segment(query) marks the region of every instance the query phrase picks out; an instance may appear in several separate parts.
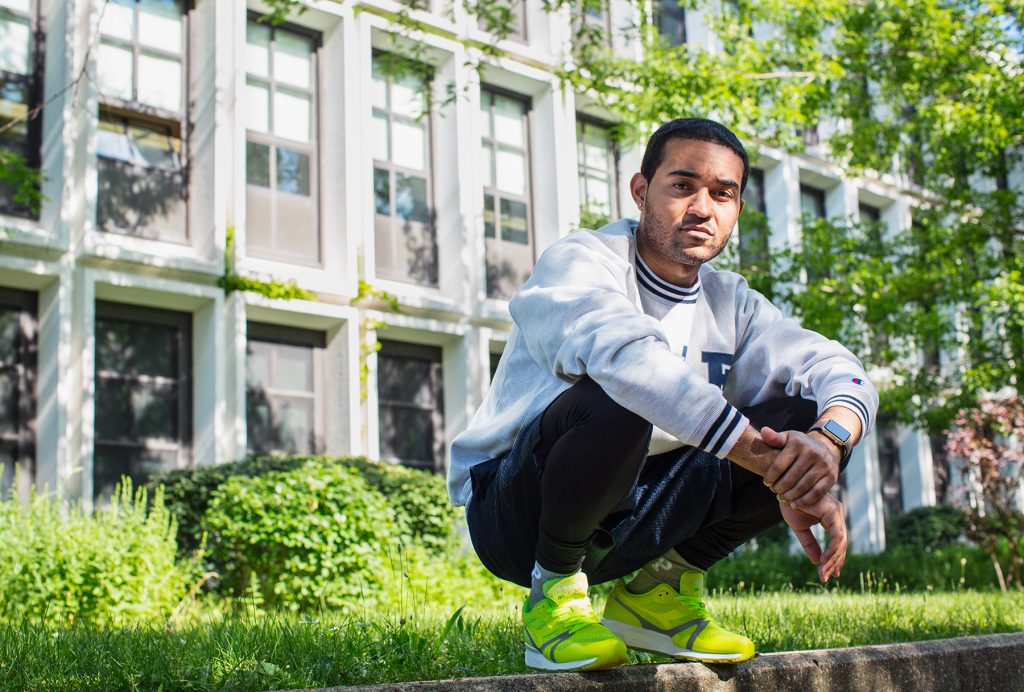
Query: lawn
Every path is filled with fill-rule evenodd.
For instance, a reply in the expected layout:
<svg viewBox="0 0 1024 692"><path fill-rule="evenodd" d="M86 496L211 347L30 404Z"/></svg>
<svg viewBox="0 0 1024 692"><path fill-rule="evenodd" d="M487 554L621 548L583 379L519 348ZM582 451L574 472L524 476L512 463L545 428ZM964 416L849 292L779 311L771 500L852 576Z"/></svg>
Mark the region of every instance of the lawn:
<svg viewBox="0 0 1024 692"><path fill-rule="evenodd" d="M0 627L0 689L66 690L83 689L243 690L300 688L519 673L525 671L516 610L511 596L501 607L485 609L472 604L455 614L417 605L418 616L322 617L244 613L180 627L71 627L56 629L29 624ZM752 636L761 652L883 643L1024 630L1024 593L962 592L852 594L842 592L801 594L772 592L715 596L710 603L719 620ZM633 662L665 660L641 653Z"/></svg>

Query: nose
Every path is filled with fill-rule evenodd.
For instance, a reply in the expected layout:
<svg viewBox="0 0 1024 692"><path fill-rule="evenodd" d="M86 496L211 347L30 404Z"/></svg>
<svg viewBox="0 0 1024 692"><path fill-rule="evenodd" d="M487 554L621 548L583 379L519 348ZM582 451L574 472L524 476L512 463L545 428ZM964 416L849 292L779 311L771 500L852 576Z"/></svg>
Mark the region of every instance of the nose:
<svg viewBox="0 0 1024 692"><path fill-rule="evenodd" d="M712 202L710 192L705 186L697 189L691 197L688 212L693 215L702 218L707 218L711 216Z"/></svg>

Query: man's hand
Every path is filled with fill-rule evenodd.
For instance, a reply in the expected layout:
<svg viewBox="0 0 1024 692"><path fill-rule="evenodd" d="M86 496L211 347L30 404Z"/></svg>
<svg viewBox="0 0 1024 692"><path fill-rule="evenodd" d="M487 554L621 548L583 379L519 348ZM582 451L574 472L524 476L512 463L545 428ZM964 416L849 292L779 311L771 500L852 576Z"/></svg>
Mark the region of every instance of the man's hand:
<svg viewBox="0 0 1024 692"><path fill-rule="evenodd" d="M780 450L764 474L764 482L779 498L783 504L792 503L798 509L806 510L820 501L838 480L840 453L837 447L824 440L820 435L789 431L779 433L768 427L763 427L760 432L765 443Z"/></svg>
<svg viewBox="0 0 1024 692"><path fill-rule="evenodd" d="M779 503L785 522L793 531L811 562L818 565L818 574L822 582L826 582L830 577L838 577L845 562L848 540L844 507L830 494L826 494L816 503L807 507L802 511L784 503ZM829 534L829 542L824 553L810 529L815 524L820 524Z"/></svg>

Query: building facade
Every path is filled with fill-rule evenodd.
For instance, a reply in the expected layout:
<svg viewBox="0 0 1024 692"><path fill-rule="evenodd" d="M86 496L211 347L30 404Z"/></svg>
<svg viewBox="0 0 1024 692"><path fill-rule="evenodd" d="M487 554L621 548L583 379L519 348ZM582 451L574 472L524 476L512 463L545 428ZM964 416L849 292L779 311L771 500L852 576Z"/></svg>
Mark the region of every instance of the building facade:
<svg viewBox="0 0 1024 692"><path fill-rule="evenodd" d="M511 328L506 301L544 248L578 226L581 211L614 218L634 212L627 186L643 151L618 147L611 136L612 117L579 94L564 91L552 69L571 42L574 20L568 13L546 13L539 0L514 3L518 27L500 46L507 56L478 72L467 66L474 40L490 40L459 4L410 12L432 29L409 39L391 21L408 7L392 0L318 1L277 27L258 20L267 7L242 0L0 0L0 128L0 143L42 170L44 201L35 215L0 183L0 455L4 485L25 492L32 483L90 503L107 495L123 473L141 481L156 470L228 462L252 453L309 452L359 455L443 471L447 446L482 400ZM895 230L910 224L910 204L898 189L879 181L849 180L813 146L799 156L762 147L745 198L769 219L767 237L735 234L742 264L797 237L801 212L832 216L866 215ZM883 419L853 455L844 486L855 550L883 549L885 516L936 501L928 437ZM668 2L654 8L659 28L670 40L716 49L700 15ZM318 299L284 301L262 293L222 289L226 259L240 275L295 283ZM632 7L621 2L606 15L580 18L612 28L613 49L637 55L638 44L616 27L636 25ZM391 310L380 291L395 297L401 310ZM415 65L394 59L398 54L414 54Z"/></svg>

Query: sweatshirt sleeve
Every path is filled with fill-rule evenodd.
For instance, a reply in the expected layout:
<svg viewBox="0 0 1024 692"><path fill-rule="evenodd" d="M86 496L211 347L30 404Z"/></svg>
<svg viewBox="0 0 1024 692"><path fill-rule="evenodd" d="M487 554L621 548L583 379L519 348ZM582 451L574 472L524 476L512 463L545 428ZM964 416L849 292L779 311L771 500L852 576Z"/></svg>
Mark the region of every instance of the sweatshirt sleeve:
<svg viewBox="0 0 1024 692"><path fill-rule="evenodd" d="M873 425L878 405L878 393L869 381L860 360L841 344L800 326L794 319L782 317L780 311L759 293L747 287L741 278L736 293L738 346L732 374L737 385L734 400L757 403L782 394L816 400L819 414L833 405L843 406L857 414L863 424L862 437L867 435Z"/></svg>
<svg viewBox="0 0 1024 692"><path fill-rule="evenodd" d="M704 381L670 351L667 339L657 320L643 313L625 293L630 266L598 240L581 232L552 245L540 258L530 278L510 302L510 312L534 360L558 378L574 381L585 375L596 381L613 400L684 442L724 458L747 427L747 419L725 399L718 388Z"/></svg>

